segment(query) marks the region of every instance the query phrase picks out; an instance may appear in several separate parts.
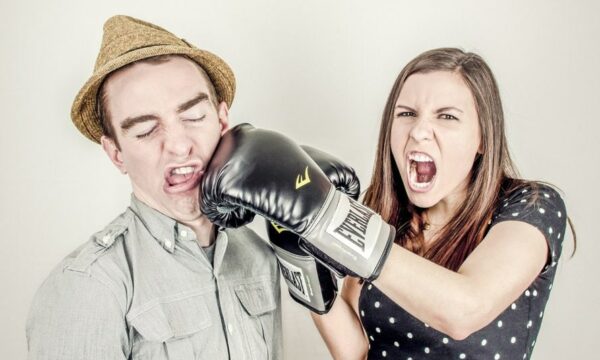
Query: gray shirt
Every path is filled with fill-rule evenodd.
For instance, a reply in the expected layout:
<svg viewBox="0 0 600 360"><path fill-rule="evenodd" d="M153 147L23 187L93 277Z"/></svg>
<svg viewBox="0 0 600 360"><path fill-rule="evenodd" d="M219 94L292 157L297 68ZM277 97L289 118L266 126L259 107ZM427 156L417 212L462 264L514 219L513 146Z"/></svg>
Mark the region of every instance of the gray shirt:
<svg viewBox="0 0 600 360"><path fill-rule="evenodd" d="M282 355L281 312L278 268L271 249L256 233L246 227L218 231L215 245L213 266L199 246L192 230L142 203L133 196L130 207L101 231L93 235L90 240L71 254L54 269L38 290L31 307L27 325L29 359L280 359Z"/></svg>

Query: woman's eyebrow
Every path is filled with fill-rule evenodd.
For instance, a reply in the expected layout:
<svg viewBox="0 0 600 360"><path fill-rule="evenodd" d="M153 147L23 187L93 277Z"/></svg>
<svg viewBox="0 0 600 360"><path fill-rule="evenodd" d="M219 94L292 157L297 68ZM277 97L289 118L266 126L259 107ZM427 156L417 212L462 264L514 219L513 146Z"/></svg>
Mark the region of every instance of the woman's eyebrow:
<svg viewBox="0 0 600 360"><path fill-rule="evenodd" d="M399 104L399 105L396 106L396 109L401 108L405 109L412 112L416 112L416 110L408 106Z"/></svg>
<svg viewBox="0 0 600 360"><path fill-rule="evenodd" d="M441 113L449 110L453 110L457 111L461 113L465 113L462 110L456 107L452 106L446 106L448 107L443 107L437 110L436 113Z"/></svg>

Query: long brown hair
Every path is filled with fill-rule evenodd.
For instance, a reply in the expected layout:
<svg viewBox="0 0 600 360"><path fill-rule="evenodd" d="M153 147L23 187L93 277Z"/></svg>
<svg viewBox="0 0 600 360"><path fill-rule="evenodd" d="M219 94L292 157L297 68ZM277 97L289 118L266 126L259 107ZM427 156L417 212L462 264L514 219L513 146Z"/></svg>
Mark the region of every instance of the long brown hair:
<svg viewBox="0 0 600 360"><path fill-rule="evenodd" d="M497 84L489 67L479 55L454 48L441 48L424 52L407 64L398 76L389 95L383 114L374 169L370 185L365 195L364 203L382 216L384 220L399 229L395 241L409 250L452 270L457 270L466 258L483 239L501 194L529 183L518 179L518 173L510 156L505 135L503 110ZM460 74L472 93L478 115L483 153L477 155L471 171L466 198L455 214L441 230L430 246L426 248L423 234L424 224L424 210L410 203L391 152L390 136L394 115L395 103L408 77L416 73L425 73L433 71L448 71Z"/></svg>

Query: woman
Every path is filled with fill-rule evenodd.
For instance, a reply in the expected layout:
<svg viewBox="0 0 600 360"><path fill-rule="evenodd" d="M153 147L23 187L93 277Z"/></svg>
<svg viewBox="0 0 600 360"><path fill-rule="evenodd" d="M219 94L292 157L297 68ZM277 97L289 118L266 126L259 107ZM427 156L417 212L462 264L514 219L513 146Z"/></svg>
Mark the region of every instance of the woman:
<svg viewBox="0 0 600 360"><path fill-rule="evenodd" d="M399 75L389 96L383 115L374 174L364 202L399 230L393 247L379 278L371 284L349 278L345 281L341 296L327 315L312 315L330 351L336 359L452 359L528 359L533 350L559 259L567 218L563 200L553 188L545 184L518 179L506 143L502 108L498 89L491 71L480 56L457 49L445 48L425 52L410 62Z"/></svg>

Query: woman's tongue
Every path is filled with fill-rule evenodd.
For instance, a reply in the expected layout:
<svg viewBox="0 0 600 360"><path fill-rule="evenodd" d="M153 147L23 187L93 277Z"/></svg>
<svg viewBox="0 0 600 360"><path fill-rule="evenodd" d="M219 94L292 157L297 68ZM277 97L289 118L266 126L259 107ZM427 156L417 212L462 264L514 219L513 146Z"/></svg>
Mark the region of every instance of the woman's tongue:
<svg viewBox="0 0 600 360"><path fill-rule="evenodd" d="M430 182L433 178L436 172L436 168L434 163L429 161L425 162L416 162L417 182L421 183L425 183Z"/></svg>

